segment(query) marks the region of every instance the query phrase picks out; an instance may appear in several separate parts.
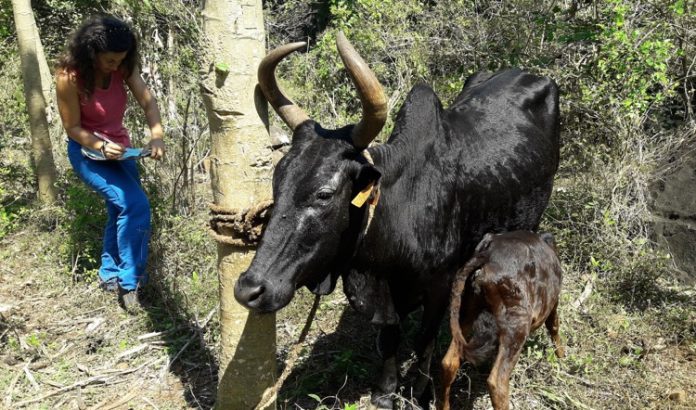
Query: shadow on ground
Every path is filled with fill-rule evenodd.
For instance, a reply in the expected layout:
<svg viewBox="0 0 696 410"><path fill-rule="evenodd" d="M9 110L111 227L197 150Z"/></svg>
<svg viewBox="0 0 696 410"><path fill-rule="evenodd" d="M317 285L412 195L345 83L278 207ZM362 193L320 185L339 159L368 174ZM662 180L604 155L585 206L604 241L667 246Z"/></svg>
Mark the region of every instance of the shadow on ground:
<svg viewBox="0 0 696 410"><path fill-rule="evenodd" d="M293 369L280 390L278 403L280 408L297 408L310 409L317 408L321 404L331 408L344 408L345 404L359 402L361 397L369 392L372 379L378 373L380 360L375 351L376 329L350 308L346 307L340 315L338 323L334 331L327 334L323 332L310 342L311 350L304 360ZM284 351L279 359L281 366L285 366L288 351ZM316 329L323 326L319 317L312 326ZM284 371L282 367L277 371Z"/></svg>
<svg viewBox="0 0 696 410"><path fill-rule="evenodd" d="M373 383L381 372L381 359L378 355L375 347L377 328L347 305L337 314L341 316L334 331L320 334L310 341L311 351L304 356L304 360L293 369L280 390L278 405L278 409L316 409L322 405L330 409L345 409L347 405L358 404L357 408L367 408ZM399 396L395 401L395 408L406 408L407 403L413 403L410 387L415 380L415 361L412 344L421 312L415 312L402 325L402 343L398 352L398 357L401 373ZM487 369L482 369L482 373L470 367L464 367L470 380L460 374L452 388L458 393L453 396L453 409L473 409L469 402L478 397L487 393L486 386ZM439 376L439 365L449 342L449 332L442 326L431 368L432 377L436 380ZM313 325L313 329L322 328L322 319L318 318ZM285 364L287 357L287 350L279 359L281 366Z"/></svg>
<svg viewBox="0 0 696 410"><path fill-rule="evenodd" d="M206 340L206 333L210 331L208 324L217 311L212 311L208 317L192 317L181 307L186 306L185 296L166 285L155 276L150 278L150 284L144 294L143 303L146 307L145 311L149 318L149 327L152 332L163 332L160 338L166 347L170 365L169 371L179 379L185 390L183 395L188 405L193 408L210 409L214 404L216 396L218 365L217 356ZM158 249L154 248L152 252L152 260L159 260Z"/></svg>

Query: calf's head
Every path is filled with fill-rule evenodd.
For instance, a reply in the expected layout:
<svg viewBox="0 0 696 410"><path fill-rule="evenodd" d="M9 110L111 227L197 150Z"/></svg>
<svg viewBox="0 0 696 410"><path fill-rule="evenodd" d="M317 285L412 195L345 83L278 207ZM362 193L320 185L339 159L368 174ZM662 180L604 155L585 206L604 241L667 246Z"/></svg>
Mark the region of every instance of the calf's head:
<svg viewBox="0 0 696 410"><path fill-rule="evenodd" d="M273 212L249 269L241 275L235 286L235 297L239 303L254 311L265 313L276 311L289 303L298 287L305 286L317 294L326 294L333 290L342 265L350 258L363 224L365 209L351 205L352 198L371 183L375 183L380 177L379 171L362 156L361 152L380 131L386 119L386 100L381 87L375 76L343 35L339 34L337 42L339 52L360 96L363 107L363 117L359 123L335 130L324 129L287 98L277 85L274 72L277 65L284 57L306 44L296 43L280 47L269 53L259 66L259 84L266 98L280 116L293 131L292 145L287 155L278 163L273 176Z"/></svg>

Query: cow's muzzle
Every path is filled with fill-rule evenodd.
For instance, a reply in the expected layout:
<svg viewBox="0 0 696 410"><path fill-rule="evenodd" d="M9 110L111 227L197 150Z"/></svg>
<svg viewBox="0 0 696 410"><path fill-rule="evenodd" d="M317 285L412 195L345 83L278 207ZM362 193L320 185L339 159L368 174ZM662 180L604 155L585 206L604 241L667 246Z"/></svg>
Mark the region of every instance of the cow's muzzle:
<svg viewBox="0 0 696 410"><path fill-rule="evenodd" d="M253 310L260 300L265 291L265 286L261 284L244 283L249 282L245 276L241 276L235 285L234 294L236 301L245 307Z"/></svg>
<svg viewBox="0 0 696 410"><path fill-rule="evenodd" d="M234 294L236 301L248 309L257 313L271 313L280 309L289 303L293 295L292 289L288 292L280 291L280 289L275 289L266 281L262 279L259 280L245 273L240 276L235 285Z"/></svg>

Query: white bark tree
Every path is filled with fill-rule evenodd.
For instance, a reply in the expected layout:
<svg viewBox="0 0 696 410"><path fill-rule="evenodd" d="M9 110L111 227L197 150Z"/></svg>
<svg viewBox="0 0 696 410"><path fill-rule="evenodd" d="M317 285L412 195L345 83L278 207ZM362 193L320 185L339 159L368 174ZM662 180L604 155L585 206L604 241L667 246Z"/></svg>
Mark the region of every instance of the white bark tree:
<svg viewBox="0 0 696 410"><path fill-rule="evenodd" d="M42 80L42 75L46 76L48 70L31 6L30 0L12 0L13 12L23 75L24 93L29 116L32 146L32 159L38 182L38 198L41 203L48 204L55 202L57 197L56 183L57 173L53 157L47 118L47 95L50 91L46 92L44 88L50 89L50 74L47 80Z"/></svg>
<svg viewBox="0 0 696 410"><path fill-rule="evenodd" d="M267 109L262 119L257 111L258 95L255 91L257 66L265 54L265 38L261 0L207 0L203 11L204 37L202 48L205 70L202 74L201 88L208 115L212 140L211 175L214 201L217 206L230 210L243 211L271 197L271 156L267 126ZM260 401L264 390L272 385L275 378L275 315L260 315L251 313L236 302L233 295L234 284L239 276L249 265L253 256L252 248L218 242L218 269L220 288L221 343L219 380L216 409L253 409ZM267 408L276 408L273 403Z"/></svg>

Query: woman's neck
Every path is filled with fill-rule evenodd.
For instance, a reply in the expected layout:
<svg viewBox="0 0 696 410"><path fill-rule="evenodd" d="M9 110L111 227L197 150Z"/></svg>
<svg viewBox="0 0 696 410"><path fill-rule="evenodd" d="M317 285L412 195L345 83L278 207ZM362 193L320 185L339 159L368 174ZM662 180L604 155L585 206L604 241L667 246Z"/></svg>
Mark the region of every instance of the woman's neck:
<svg viewBox="0 0 696 410"><path fill-rule="evenodd" d="M95 88L106 89L109 87L111 79L111 73L107 74L99 72L96 72L95 75L94 80L95 84Z"/></svg>

